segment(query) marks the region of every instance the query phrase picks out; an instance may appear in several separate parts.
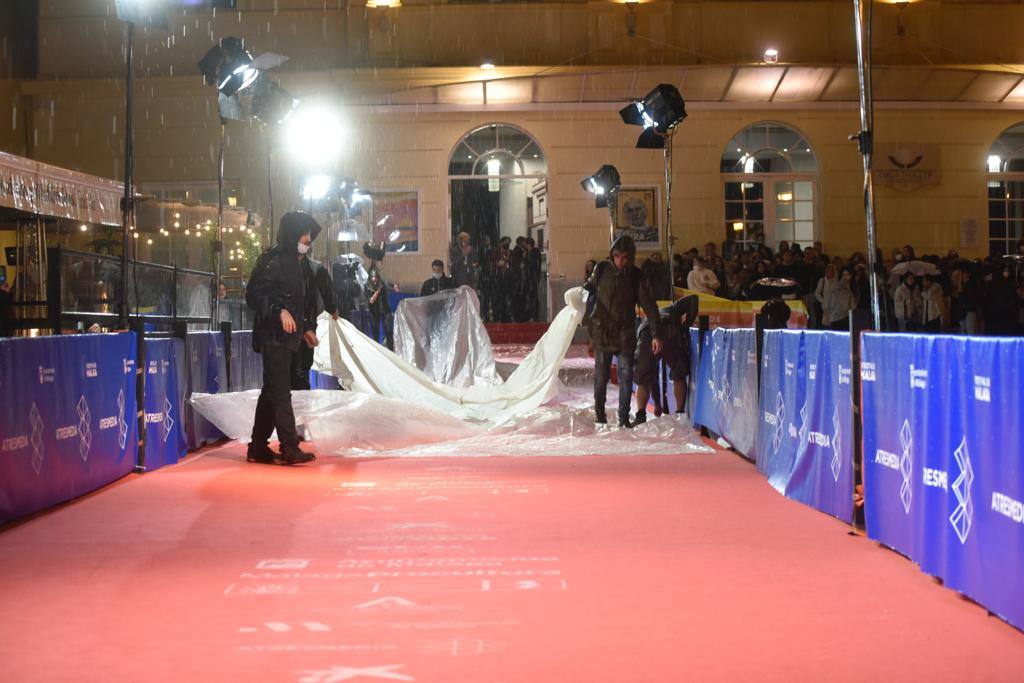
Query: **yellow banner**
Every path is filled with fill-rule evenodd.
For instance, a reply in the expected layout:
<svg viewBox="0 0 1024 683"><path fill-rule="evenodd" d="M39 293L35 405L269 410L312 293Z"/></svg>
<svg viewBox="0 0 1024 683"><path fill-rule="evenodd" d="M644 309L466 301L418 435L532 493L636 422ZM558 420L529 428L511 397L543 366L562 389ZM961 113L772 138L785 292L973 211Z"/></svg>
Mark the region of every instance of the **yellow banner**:
<svg viewBox="0 0 1024 683"><path fill-rule="evenodd" d="M699 315L709 315L710 321L710 328L723 327L729 328L754 327L755 323L755 317L766 303L765 301L737 301L700 293L677 287L674 292L677 299L693 294L697 295L699 299ZM800 299L784 300L792 311L789 322L789 328L806 328L808 317L806 308ZM658 302L659 307L668 305L672 302Z"/></svg>

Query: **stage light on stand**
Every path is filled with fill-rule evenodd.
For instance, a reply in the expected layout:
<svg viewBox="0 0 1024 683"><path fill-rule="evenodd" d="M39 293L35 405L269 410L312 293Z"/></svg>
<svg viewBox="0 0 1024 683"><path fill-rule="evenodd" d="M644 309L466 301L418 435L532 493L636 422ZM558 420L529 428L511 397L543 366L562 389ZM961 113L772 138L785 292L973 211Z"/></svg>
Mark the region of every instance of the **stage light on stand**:
<svg viewBox="0 0 1024 683"><path fill-rule="evenodd" d="M277 125L287 122L301 102L277 83L261 76L253 89L252 106L252 115L258 120L269 125Z"/></svg>
<svg viewBox="0 0 1024 683"><path fill-rule="evenodd" d="M620 112L620 116L625 123L644 127L636 146L640 148L660 149L665 147L665 137L671 135L677 125L687 117L684 100L678 89L670 84L660 84L641 100L626 106Z"/></svg>
<svg viewBox="0 0 1024 683"><path fill-rule="evenodd" d="M990 155L987 160L987 165L989 173L998 173L1002 171L1002 161L1000 156L996 155Z"/></svg>
<svg viewBox="0 0 1024 683"><path fill-rule="evenodd" d="M321 174L317 174L307 179L301 191L301 195L304 200L311 200L316 201L324 198L330 190L333 180L331 176Z"/></svg>
<svg viewBox="0 0 1024 683"><path fill-rule="evenodd" d="M617 192L621 184L620 174L613 165L603 165L595 174L581 181L581 186L587 191L595 195L597 208L603 208L608 206L610 197Z"/></svg>
<svg viewBox="0 0 1024 683"><path fill-rule="evenodd" d="M221 94L228 98L253 84L259 74L259 69L255 67L252 56L245 48L242 40L235 37L227 37L211 48L197 64L207 84L216 87Z"/></svg>

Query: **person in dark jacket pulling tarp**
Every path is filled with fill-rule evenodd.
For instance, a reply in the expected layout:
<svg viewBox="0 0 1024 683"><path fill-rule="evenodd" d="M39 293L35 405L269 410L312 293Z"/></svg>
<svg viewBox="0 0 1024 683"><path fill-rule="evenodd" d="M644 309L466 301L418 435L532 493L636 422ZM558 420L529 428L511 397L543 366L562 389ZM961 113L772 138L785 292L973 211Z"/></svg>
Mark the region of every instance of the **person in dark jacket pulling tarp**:
<svg viewBox="0 0 1024 683"><path fill-rule="evenodd" d="M312 217L302 212L289 212L282 217L276 245L260 255L245 291L246 304L255 311L253 348L263 356L263 384L257 405L252 438L246 457L251 462L274 463L275 455L267 442L276 427L280 443L280 461L285 464L299 464L315 460L315 455L300 450L290 392L293 362L300 344L315 346L317 341L314 331L304 330L304 322L311 312L307 308L316 298L307 298L301 258L308 252L313 233L321 228Z"/></svg>
<svg viewBox="0 0 1024 683"><path fill-rule="evenodd" d="M305 318L303 322L303 334L316 331L319 314L325 311L337 321L338 315L334 294L334 287L327 268L318 261L309 257L308 253L300 256L300 264L303 274L306 301L305 306ZM291 390L311 390L310 373L314 360L314 348L317 344L301 343L293 359ZM310 235L311 242L316 239L320 231L320 226L314 222Z"/></svg>
<svg viewBox="0 0 1024 683"><path fill-rule="evenodd" d="M636 334L636 309L638 305L642 308L651 326L652 352L657 355L661 350L660 316L649 286L634 263L636 248L632 239L624 234L613 243L609 260L599 264L584 287L588 292L588 311L585 321L589 328L591 344L595 352L595 411L597 424L607 423L605 407L607 389L613 355L617 358L619 393L618 422L621 427L633 427L629 419L630 415Z"/></svg>

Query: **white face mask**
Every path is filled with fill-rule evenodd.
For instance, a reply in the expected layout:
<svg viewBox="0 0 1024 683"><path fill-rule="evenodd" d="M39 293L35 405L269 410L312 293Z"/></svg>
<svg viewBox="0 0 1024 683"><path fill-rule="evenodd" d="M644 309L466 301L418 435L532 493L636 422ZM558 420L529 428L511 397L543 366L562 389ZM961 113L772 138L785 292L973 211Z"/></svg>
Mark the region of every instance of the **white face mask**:
<svg viewBox="0 0 1024 683"><path fill-rule="evenodd" d="M442 275L441 273L434 272L433 274L432 272L432 277L435 279L439 279L443 276Z"/></svg>
<svg viewBox="0 0 1024 683"><path fill-rule="evenodd" d="M297 248L299 255L305 255L309 250L311 245L299 242Z"/></svg>

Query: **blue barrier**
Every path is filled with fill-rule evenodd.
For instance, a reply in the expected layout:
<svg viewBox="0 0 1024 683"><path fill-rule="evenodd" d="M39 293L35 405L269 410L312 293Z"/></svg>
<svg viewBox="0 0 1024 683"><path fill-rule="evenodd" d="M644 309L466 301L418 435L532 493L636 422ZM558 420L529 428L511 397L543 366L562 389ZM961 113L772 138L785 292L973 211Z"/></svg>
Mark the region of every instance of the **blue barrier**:
<svg viewBox="0 0 1024 683"><path fill-rule="evenodd" d="M223 335L218 332L189 332L186 339L186 356L189 360L188 367L188 382L185 412L187 441L189 450L194 450L204 445L224 438L223 434L213 425L191 408L187 401L187 397L195 392L204 393L217 393L228 388L225 352Z"/></svg>
<svg viewBox="0 0 1024 683"><path fill-rule="evenodd" d="M144 466L147 472L177 462L187 451L184 415L182 409L186 382L184 362L185 344L181 339L147 339L145 343L146 364L145 395L146 438Z"/></svg>
<svg viewBox="0 0 1024 683"><path fill-rule="evenodd" d="M705 347L698 366L697 393L693 416L694 424L702 425L726 440L741 454L753 459L758 429L758 406L756 336L754 329L733 329L717 328L705 334Z"/></svg>
<svg viewBox="0 0 1024 683"><path fill-rule="evenodd" d="M252 331L238 331L231 334L230 382L230 391L243 391L262 388L262 356L252 349Z"/></svg>
<svg viewBox="0 0 1024 683"><path fill-rule="evenodd" d="M1024 339L864 334L861 371L863 407L865 510L868 536L910 557L927 573L941 578L948 587L966 594L1017 627L1024 628L1024 382Z"/></svg>
<svg viewBox="0 0 1024 683"><path fill-rule="evenodd" d="M32 513L92 491L134 471L138 443L134 333L0 340L0 382L5 398L0 408L0 523Z"/></svg>
<svg viewBox="0 0 1024 683"><path fill-rule="evenodd" d="M849 334L836 332L769 330L764 335L756 453L758 469L767 476L770 484L783 495L848 522L853 520L853 421Z"/></svg>

